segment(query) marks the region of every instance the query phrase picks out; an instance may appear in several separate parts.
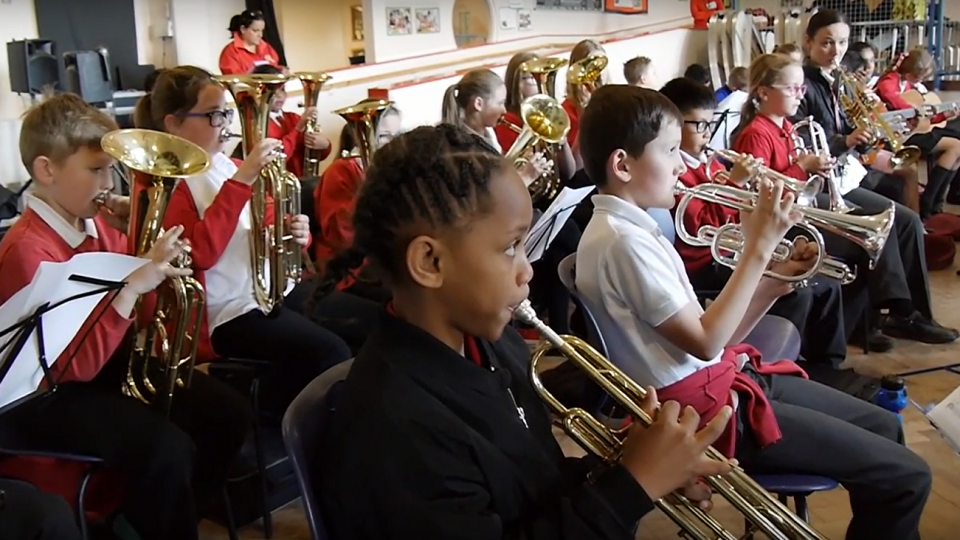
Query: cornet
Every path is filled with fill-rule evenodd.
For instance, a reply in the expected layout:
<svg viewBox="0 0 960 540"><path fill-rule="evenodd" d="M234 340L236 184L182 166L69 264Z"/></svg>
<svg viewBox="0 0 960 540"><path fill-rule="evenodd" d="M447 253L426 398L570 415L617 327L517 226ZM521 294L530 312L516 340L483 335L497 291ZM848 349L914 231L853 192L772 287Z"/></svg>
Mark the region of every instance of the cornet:
<svg viewBox="0 0 960 540"><path fill-rule="evenodd" d="M763 165L755 166L756 172L752 178L765 177L772 180L778 180L782 182L786 189L794 193L796 197L796 202L799 206L810 207L816 207L816 196L822 191L823 179L820 175L811 175L807 181L801 181L775 171ZM716 173L711 173L715 160L721 158L734 164L746 160L749 156L727 149L715 150L710 150L705 168L710 182L726 184L730 174L725 170L720 170ZM754 190L755 186L753 180L748 180L747 189Z"/></svg>
<svg viewBox="0 0 960 540"><path fill-rule="evenodd" d="M571 363L580 369L636 421L648 426L654 421L640 406L647 392L610 361L581 339L573 336L559 335L540 320L528 301L523 301L514 312L514 318L533 327L544 339L533 353L529 369L529 375L535 391L557 417L564 431L587 451L594 454L610 465L617 463L622 453L622 444L616 432L612 431L584 409L567 407L545 388L539 376L539 361L555 348ZM761 531L773 540L827 540L824 536L815 530L764 489L739 468L734 467L730 473L721 477L709 477L704 480L745 517L752 529ZM655 505L683 530L681 536L693 540L737 540L738 536L732 533L708 513L679 493L675 492L657 501ZM727 461L720 452L711 447L707 451L708 457L720 461Z"/></svg>
<svg viewBox="0 0 960 540"><path fill-rule="evenodd" d="M795 152L797 157L807 154L819 156L824 155L829 155L829 146L825 132L822 126L814 120L812 115L794 125L791 132ZM849 213L852 209L844 200L839 185L838 167L834 165L830 170L826 180L826 184L829 201L829 211L841 213ZM808 129L810 133L811 144L808 149L805 141L800 135L801 129Z"/></svg>

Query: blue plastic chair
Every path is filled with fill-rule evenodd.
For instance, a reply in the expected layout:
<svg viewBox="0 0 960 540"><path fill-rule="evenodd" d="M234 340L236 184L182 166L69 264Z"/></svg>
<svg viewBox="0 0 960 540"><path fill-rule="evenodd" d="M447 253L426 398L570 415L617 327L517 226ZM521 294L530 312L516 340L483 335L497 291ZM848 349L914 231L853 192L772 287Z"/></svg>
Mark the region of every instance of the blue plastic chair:
<svg viewBox="0 0 960 540"><path fill-rule="evenodd" d="M330 392L346 378L352 365L352 359L332 367L309 383L293 401L285 412L282 423L282 434L285 446L290 457L302 495L303 506L311 534L312 540L331 540L322 517L316 483L319 471L317 460L321 443L325 435L336 406L337 392Z"/></svg>
<svg viewBox="0 0 960 540"><path fill-rule="evenodd" d="M798 474L751 475L765 490L776 495L781 502L786 504L791 497L794 502L795 511L800 518L809 522L809 512L806 498L815 492L835 490L839 485L837 481L822 476ZM774 316L765 316L750 335L745 341L758 349L765 358L782 359L797 359L800 348L800 337L795 327L788 320ZM609 358L607 345L595 317L579 295L575 285L575 269L576 253L563 259L558 267L560 278L571 294L571 298L583 315L587 331L587 342L605 357ZM608 411L610 407L609 397L604 393L597 409L601 411ZM748 532L743 539L748 540L752 538L752 526L748 521L745 525ZM750 336L754 336L757 342L750 342Z"/></svg>

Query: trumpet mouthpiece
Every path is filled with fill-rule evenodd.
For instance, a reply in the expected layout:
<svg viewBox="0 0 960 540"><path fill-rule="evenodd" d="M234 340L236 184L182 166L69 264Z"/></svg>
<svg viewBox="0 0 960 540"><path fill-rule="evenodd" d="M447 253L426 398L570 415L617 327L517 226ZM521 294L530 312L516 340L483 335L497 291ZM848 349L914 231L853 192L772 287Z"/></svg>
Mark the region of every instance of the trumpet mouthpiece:
<svg viewBox="0 0 960 540"><path fill-rule="evenodd" d="M513 310L513 315L516 320L522 323L530 325L536 325L539 321L539 319L529 300L524 300Z"/></svg>

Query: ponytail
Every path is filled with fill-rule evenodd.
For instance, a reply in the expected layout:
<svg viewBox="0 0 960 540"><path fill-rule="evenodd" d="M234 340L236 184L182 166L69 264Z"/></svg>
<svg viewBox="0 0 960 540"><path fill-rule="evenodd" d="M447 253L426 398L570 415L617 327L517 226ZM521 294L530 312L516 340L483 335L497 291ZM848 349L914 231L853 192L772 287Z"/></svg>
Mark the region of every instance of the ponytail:
<svg viewBox="0 0 960 540"><path fill-rule="evenodd" d="M740 134L746 126L750 124L754 120L758 114L757 100L752 92L744 104L740 114L740 122L731 134L730 140L731 140L734 147Z"/></svg>
<svg viewBox="0 0 960 540"><path fill-rule="evenodd" d="M444 94L441 115L441 122L449 124L458 125L462 124L462 110L458 101L458 90L459 84L453 84L448 87Z"/></svg>
<svg viewBox="0 0 960 540"><path fill-rule="evenodd" d="M135 107L133 118L135 127L142 129L147 129L157 131L164 131L163 126L157 126L152 117L152 93L147 93L139 99Z"/></svg>

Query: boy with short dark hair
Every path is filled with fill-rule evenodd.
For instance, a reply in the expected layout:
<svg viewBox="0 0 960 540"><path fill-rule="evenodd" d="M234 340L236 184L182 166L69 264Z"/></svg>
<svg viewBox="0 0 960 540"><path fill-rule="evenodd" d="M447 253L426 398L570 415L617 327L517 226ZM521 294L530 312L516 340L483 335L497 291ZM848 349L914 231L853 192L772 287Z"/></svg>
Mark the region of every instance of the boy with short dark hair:
<svg viewBox="0 0 960 540"><path fill-rule="evenodd" d="M92 455L101 458L112 472L121 474L126 481L120 510L142 540L197 539L198 506L220 493L230 464L239 452L253 417L246 400L232 389L196 371L189 388L176 388L169 419L139 401L123 395L121 388L129 364L123 343L133 320L138 297L150 294L167 277L189 275L190 271L169 264L185 249L179 239L183 229L177 226L164 233L145 257L151 261L130 274L115 297L96 310L51 369L59 387L54 393L24 403L7 413L10 429L27 438L32 446L59 452ZM20 140L21 157L34 182L35 190L27 199L27 209L0 242L0 304L30 283L41 262L66 262L78 253L103 252L126 253L126 235L109 223L97 201L106 196L106 206L114 214L129 216L129 200L108 193L113 187L112 170L113 158L101 149L101 137L118 128L112 119L73 94L53 96L30 110L24 117ZM20 477L35 463L12 457L0 465L4 473ZM39 480L64 479L60 463L35 470Z"/></svg>
<svg viewBox="0 0 960 540"><path fill-rule="evenodd" d="M845 538L852 540L888 540L914 538L931 483L930 469L921 458L903 446L903 429L897 417L874 405L809 380L792 362L761 363L757 350L739 343L775 300L792 289L786 283L762 276L784 234L802 218L782 184L760 178L753 211L742 219L743 246L737 266L720 295L704 310L698 302L677 251L663 236L649 210L672 208L676 183L686 169L680 151L684 120L676 106L660 93L635 87L610 85L597 89L581 118L581 152L586 170L598 186L593 217L584 232L577 252L576 286L606 335L611 359L639 384L654 386L660 399L673 399L696 410L706 422L727 404L737 410L715 447L728 456L735 456L746 470L813 473L839 479L849 492L854 515Z"/></svg>

